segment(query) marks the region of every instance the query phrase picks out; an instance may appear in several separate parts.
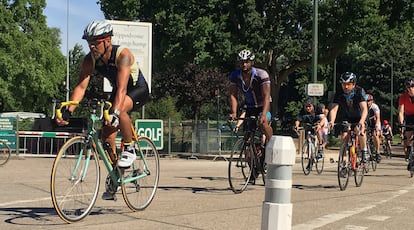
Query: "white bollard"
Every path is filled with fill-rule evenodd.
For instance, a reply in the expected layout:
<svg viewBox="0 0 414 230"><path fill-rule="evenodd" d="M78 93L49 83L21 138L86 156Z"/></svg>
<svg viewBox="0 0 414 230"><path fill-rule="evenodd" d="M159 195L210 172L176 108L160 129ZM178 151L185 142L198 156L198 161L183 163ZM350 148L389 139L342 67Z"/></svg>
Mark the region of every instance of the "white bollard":
<svg viewBox="0 0 414 230"><path fill-rule="evenodd" d="M266 147L265 157L265 161L267 164L267 173L265 183L265 197L262 208L262 219L261 230L290 230L292 223L292 208L291 199L292 177L292 169L295 162L296 148L292 138L288 136L272 136Z"/></svg>

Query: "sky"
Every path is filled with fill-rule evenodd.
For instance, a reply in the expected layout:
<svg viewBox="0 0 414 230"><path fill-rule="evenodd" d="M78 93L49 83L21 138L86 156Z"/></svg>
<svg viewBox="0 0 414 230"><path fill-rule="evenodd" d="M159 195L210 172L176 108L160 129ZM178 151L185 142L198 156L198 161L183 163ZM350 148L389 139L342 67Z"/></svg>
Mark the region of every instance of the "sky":
<svg viewBox="0 0 414 230"><path fill-rule="evenodd" d="M62 40L61 49L62 53L66 55L68 49L72 50L76 43L82 45L85 52L87 51L87 45L85 41L81 39L84 29L91 21L96 20L103 20L104 16L100 9L100 6L96 2L98 1L96 0L46 0L47 5L44 11L44 14L47 18L47 23L48 27L55 27L60 28L61 34L61 42ZM67 23L69 23L69 39L67 39L67 27ZM69 20L67 20L68 5L68 1L69 1ZM67 45L67 40L70 42Z"/></svg>

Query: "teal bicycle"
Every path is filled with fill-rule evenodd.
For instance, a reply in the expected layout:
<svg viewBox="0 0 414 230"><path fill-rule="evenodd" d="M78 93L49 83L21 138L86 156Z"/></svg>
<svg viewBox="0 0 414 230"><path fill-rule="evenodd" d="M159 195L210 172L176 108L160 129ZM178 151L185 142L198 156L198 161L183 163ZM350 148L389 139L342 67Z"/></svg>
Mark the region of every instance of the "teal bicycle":
<svg viewBox="0 0 414 230"><path fill-rule="evenodd" d="M134 134L135 150L137 158L129 168L119 168L116 163L116 157L111 157L110 148L105 148L98 136L97 130L95 128L103 118L109 121L109 110L112 104L106 101L92 100L80 103L76 101L70 101L59 103L55 106L57 118L61 118L62 114L61 109L66 106L73 105L78 105L90 108L90 114L87 132L69 139L61 148L56 156L52 169L50 184L51 196L54 208L61 219L68 223L80 221L90 213L97 199L101 180L100 164L103 163L108 172L105 184L106 190L115 194L119 189L122 190L123 198L129 208L133 211L144 210L152 202L157 190L159 179L159 155L152 141L146 137L137 135L133 126L130 124Z"/></svg>
<svg viewBox="0 0 414 230"><path fill-rule="evenodd" d="M11 155L11 150L6 141L0 140L0 166L2 166L6 164L9 160Z"/></svg>

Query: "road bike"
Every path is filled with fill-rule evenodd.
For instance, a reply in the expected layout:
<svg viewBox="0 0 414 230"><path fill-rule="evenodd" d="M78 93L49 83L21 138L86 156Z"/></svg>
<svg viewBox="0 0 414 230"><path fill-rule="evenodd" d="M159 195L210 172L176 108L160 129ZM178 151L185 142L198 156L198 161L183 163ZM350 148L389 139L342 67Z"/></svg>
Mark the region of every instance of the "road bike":
<svg viewBox="0 0 414 230"><path fill-rule="evenodd" d="M159 166L159 155L152 141L148 138L144 136L138 136L131 123L131 128L134 134L135 150L137 158L129 168L121 168L117 166L116 157L111 157L111 147L103 145L98 135L97 129L99 121L104 117L107 122L109 119L109 110L112 104L106 101L90 100L79 103L76 101L70 101L59 103L55 106L56 110L56 117L61 118L62 114L61 109L66 106L73 105L79 105L90 109L90 113L87 132L71 138L63 145L57 154L52 167L50 185L51 195L54 208L61 219L68 223L76 222L81 220L89 214L94 206L98 195L101 178L100 164L103 163L108 172L105 182L106 191L114 194L121 188L123 198L128 207L133 211L144 210L152 201L155 195L158 186L160 169Z"/></svg>
<svg viewBox="0 0 414 230"><path fill-rule="evenodd" d="M383 153L385 157L391 159L392 157L391 143L392 137L389 135L384 135L382 139L382 143Z"/></svg>
<svg viewBox="0 0 414 230"><path fill-rule="evenodd" d="M355 132L353 128L358 124L345 121L341 124L343 128L343 135L347 135L346 136L341 145L339 154L337 172L339 186L341 191L345 190L349 182L349 178L353 172L355 181L356 187L361 187L363 180L365 171L364 169L365 165L363 161L362 151L360 149L357 136L360 135L360 131Z"/></svg>
<svg viewBox="0 0 414 230"><path fill-rule="evenodd" d="M9 160L11 155L11 150L9 146L6 141L2 140L0 140L0 166L2 166L6 164Z"/></svg>
<svg viewBox="0 0 414 230"><path fill-rule="evenodd" d="M258 117L254 116L243 118L235 118L238 120L244 120L243 133L243 137L239 138L234 145L229 159L228 170L228 179L231 190L235 193L241 193L245 190L249 183L255 184L257 179L260 174L262 175L263 184L265 183L266 167L264 161L264 156L265 150L262 143L263 134L260 130L258 123ZM229 121L228 124L233 131L233 128ZM236 131L235 133L238 139L238 136Z"/></svg>
<svg viewBox="0 0 414 230"><path fill-rule="evenodd" d="M304 126L299 128L305 130L305 143L303 144L301 158L302 169L305 175L309 175L312 169L312 168L314 164L317 172L317 174L321 174L323 170L324 166L324 158L323 154L320 156L318 156L318 139L316 133L316 127L317 129L319 123L312 124L310 123L304 123Z"/></svg>

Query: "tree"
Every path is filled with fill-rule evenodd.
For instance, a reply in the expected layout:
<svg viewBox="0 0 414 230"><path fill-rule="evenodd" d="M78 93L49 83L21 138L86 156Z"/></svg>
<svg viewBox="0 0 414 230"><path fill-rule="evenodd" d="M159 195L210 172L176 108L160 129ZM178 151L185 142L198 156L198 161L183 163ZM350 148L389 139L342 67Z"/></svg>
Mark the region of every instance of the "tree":
<svg viewBox="0 0 414 230"><path fill-rule="evenodd" d="M48 28L43 13L46 3L42 1L26 0L28 1L2 1L0 8L0 97L4 111L22 111L45 112L49 110L50 103L52 99L57 97L61 93L59 86L64 78L65 60L59 49L60 42L59 37L59 30L54 28Z"/></svg>
<svg viewBox="0 0 414 230"><path fill-rule="evenodd" d="M214 91L218 89L222 91L225 87L225 83L227 79L225 75L219 72L206 69L191 63L187 63L182 67L182 71L180 72L167 71L162 73L155 73L153 76L156 82L153 94L156 100L157 100L164 96L173 96L177 98L176 106L180 110L190 109L191 113L191 117L197 121L199 117L201 105L210 102L215 96Z"/></svg>

